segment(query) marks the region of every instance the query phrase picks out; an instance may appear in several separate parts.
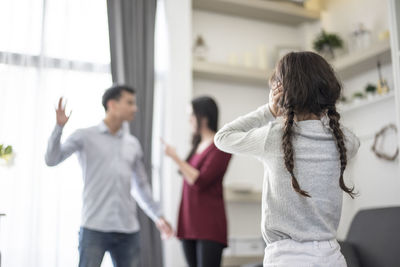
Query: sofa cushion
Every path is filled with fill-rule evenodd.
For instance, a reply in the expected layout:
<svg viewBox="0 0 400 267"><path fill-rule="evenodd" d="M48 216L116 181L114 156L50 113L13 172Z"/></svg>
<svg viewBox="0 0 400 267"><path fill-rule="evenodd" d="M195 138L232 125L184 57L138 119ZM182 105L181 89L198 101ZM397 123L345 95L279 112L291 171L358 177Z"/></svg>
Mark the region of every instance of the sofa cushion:
<svg viewBox="0 0 400 267"><path fill-rule="evenodd" d="M353 220L347 236L346 241L350 243L354 246L358 256L362 267L400 267L400 251L399 247L400 241L400 207L391 207L389 208L383 208L362 210L357 213Z"/></svg>
<svg viewBox="0 0 400 267"><path fill-rule="evenodd" d="M344 256L348 267L362 267L360 263L356 249L351 243L344 241L339 241L340 247L341 247L341 251Z"/></svg>

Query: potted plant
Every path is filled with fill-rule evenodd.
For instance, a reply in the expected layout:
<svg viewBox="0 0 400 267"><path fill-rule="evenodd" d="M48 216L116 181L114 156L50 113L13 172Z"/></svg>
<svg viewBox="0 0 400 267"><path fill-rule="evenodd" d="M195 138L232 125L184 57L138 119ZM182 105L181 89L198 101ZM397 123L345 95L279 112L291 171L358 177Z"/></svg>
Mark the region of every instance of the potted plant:
<svg viewBox="0 0 400 267"><path fill-rule="evenodd" d="M208 58L207 57L208 48L202 36L200 34L196 39L193 48L193 55L195 59L200 61L204 61Z"/></svg>
<svg viewBox="0 0 400 267"><path fill-rule="evenodd" d="M357 92L353 94L353 99L355 103L356 103L363 99L364 98L364 94L361 92Z"/></svg>
<svg viewBox="0 0 400 267"><path fill-rule="evenodd" d="M320 53L328 59L330 60L335 58L334 50L339 48L343 48L343 41L337 34L329 33L328 33L323 30L322 31L316 38L313 43L313 47L316 51Z"/></svg>
<svg viewBox="0 0 400 267"><path fill-rule="evenodd" d="M13 149L11 145L6 146L2 144L0 144L0 165L6 166L10 166L13 164L13 160L15 155L13 151Z"/></svg>
<svg viewBox="0 0 400 267"><path fill-rule="evenodd" d="M375 85L371 84L367 84L366 88L365 86L365 91L368 99L370 99L374 97L376 93L377 89L377 87Z"/></svg>

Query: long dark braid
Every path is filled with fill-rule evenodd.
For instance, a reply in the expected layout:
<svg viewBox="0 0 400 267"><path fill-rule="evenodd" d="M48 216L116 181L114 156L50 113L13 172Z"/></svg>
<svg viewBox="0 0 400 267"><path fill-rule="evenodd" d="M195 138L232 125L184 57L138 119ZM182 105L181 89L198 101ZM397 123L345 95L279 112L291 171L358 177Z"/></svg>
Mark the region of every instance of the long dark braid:
<svg viewBox="0 0 400 267"><path fill-rule="evenodd" d="M291 175L292 179L292 186L296 192L306 197L311 197L307 192L301 189L299 184L294 174L294 150L292 142L293 130L294 116L295 114L293 108L288 108L286 112L286 118L284 126L282 141L282 148L284 153L284 157L285 165L287 169Z"/></svg>
<svg viewBox="0 0 400 267"><path fill-rule="evenodd" d="M353 199L356 195L356 193L354 193L354 187L350 188L349 188L345 185L343 176L345 169L347 165L347 153L346 155L347 150L345 146L344 139L344 135L341 129L340 130L340 125L339 121L340 119L340 115L336 110L335 106L333 105L334 106L329 106L328 109L327 114L330 120L329 121L329 125L332 130L333 134L335 138L339 153L340 163L341 163L340 174L339 184L341 189L350 195Z"/></svg>
<svg viewBox="0 0 400 267"><path fill-rule="evenodd" d="M295 115L302 115L313 114L319 117L327 114L330 120L329 124L335 139L340 158L340 177L339 182L340 188L354 198L354 188L347 188L342 177L347 164L346 150L344 136L339 124L340 114L336 111L335 104L341 95L342 87L340 81L336 76L333 69L325 59L319 55L312 52L291 52L284 56L278 63L270 79L270 87L274 87L274 84L281 83L283 90L283 95L279 104L283 111L285 121L282 140L282 147L285 165L292 178L292 186L296 192L306 197L311 197L306 191L302 190L294 174L294 150L292 142L294 134L293 127Z"/></svg>

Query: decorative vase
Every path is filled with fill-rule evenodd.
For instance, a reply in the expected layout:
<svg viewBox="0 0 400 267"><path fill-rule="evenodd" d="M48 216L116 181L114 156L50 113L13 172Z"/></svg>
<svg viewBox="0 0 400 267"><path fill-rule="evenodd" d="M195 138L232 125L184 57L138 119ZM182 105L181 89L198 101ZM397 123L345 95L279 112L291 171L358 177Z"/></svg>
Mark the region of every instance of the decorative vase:
<svg viewBox="0 0 400 267"><path fill-rule="evenodd" d="M193 49L193 55L195 59L200 61L204 61L207 59L208 49L208 48L202 36L198 36L195 41L195 43Z"/></svg>

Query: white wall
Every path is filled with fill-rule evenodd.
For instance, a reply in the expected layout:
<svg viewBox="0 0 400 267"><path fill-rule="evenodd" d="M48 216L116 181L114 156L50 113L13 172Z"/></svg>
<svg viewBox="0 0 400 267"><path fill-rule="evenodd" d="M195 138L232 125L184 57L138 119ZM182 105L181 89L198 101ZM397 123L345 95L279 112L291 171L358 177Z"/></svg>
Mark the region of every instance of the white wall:
<svg viewBox="0 0 400 267"><path fill-rule="evenodd" d="M354 161L350 163L346 172L346 177L349 185L353 183L361 195L353 200L345 195L344 200L342 217L338 232L339 238L345 238L352 219L358 210L367 208L400 205L400 198L397 192L400 187L400 173L399 162L388 162L377 158L371 150L374 134L389 123L396 123L395 105L394 98L373 105L342 114L342 123L352 129L361 138L361 146L358 154ZM322 15L319 25L308 26L306 37L313 38L315 30L319 31L321 26L328 31L340 34L347 43L349 34L360 21L371 31L372 42L378 42L378 36L380 32L388 29L388 14L386 1L366 0L328 0L325 5L325 11ZM344 95L350 96L357 91L363 91L367 83L377 83L378 79L377 69L373 69L342 81L344 86ZM397 144L396 136L391 134L386 137L384 145L385 151L392 152ZM387 79L389 85L393 90L393 74L391 64L386 64L382 69L383 76Z"/></svg>
<svg viewBox="0 0 400 267"><path fill-rule="evenodd" d="M276 61L275 50L277 46L301 47L303 44L302 32L293 27L286 26L243 18L208 12L196 10L193 13L193 41L199 35L203 36L206 43L209 48L208 55L208 61L215 62L220 62L227 63L230 53L239 53L243 62L243 55L246 51L252 53L253 60L256 66L255 58L258 54L258 49L260 45L266 46L268 62L272 68Z"/></svg>
<svg viewBox="0 0 400 267"><path fill-rule="evenodd" d="M399 161L390 162L379 159L375 156L371 150L374 134L382 127L390 123L395 123L394 98L383 102L370 107L366 107L350 113L343 116L343 123L351 128L361 139L361 146L358 154L355 160L351 163L346 172L347 180L351 179L360 195L353 200L345 195L344 200L342 218L339 228L338 234L340 238L345 238L351 221L357 211L361 209L377 207L400 205L400 200L398 192L400 185ZM391 154L395 151L397 140L395 134L391 134L386 137L383 146L384 150Z"/></svg>

